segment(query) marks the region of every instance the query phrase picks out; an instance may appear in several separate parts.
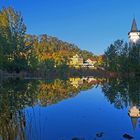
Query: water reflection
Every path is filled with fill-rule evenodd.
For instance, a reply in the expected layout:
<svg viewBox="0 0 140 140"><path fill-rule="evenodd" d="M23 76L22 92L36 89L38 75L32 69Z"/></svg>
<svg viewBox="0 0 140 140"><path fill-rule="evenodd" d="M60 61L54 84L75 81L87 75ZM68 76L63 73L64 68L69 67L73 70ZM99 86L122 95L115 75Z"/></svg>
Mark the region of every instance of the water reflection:
<svg viewBox="0 0 140 140"><path fill-rule="evenodd" d="M93 87L96 83L97 85L98 81L93 80L94 82L93 83L91 79L87 78L89 79L82 78L84 79L76 78L70 78L70 79L66 81L58 79L54 80L53 82L48 80L47 81L39 80L16 80L10 79L2 82L0 88L0 131L1 139L5 140L8 139L12 140L16 139L20 139L21 140L27 138L27 134L25 134L26 122L25 114L23 110L28 107L32 107L38 104L42 106L46 106L57 103L58 102L65 99L72 97L76 95L82 90L88 90L86 89Z"/></svg>
<svg viewBox="0 0 140 140"><path fill-rule="evenodd" d="M132 124L134 131L137 125L138 120L140 117L140 81L139 77L135 77L137 78L130 78L132 79L126 78L118 78L106 79L106 82L103 84L102 89L102 90L104 94L107 98L110 103L113 104L114 104L115 108L121 109L126 108L128 108L128 114L131 119Z"/></svg>
<svg viewBox="0 0 140 140"><path fill-rule="evenodd" d="M73 97L79 93L79 92L83 90L87 90L94 87L104 81L102 80L104 79L97 79L89 77L85 78L84 77L82 78L69 78L68 80L64 80L56 79L52 82L51 83L42 81L41 80L38 86L38 98L40 101L41 105L45 106L47 105L56 103L60 101L68 98Z"/></svg>
<svg viewBox="0 0 140 140"><path fill-rule="evenodd" d="M33 106L37 99L36 98L36 82L34 81L30 82L26 81L12 80L8 80L1 83L0 94L0 135L2 140L13 140L17 139L24 140L25 138L25 134L24 132L26 124L25 113L21 110L28 106Z"/></svg>
<svg viewBox="0 0 140 140"><path fill-rule="evenodd" d="M35 124L34 123L35 117L37 117L36 126L40 125L40 130L44 122L46 122L45 115L40 115L42 110L52 106L52 110L56 111L54 110L57 108L53 108L53 104L58 104L62 101L75 97L79 92L84 91L89 91L96 88L102 89L102 94L105 98L100 99L93 94L88 97L88 101L80 95L78 104L82 107L80 108L84 108L83 101L88 104L92 104L95 105L95 103L100 104L105 104L105 100L106 100L117 109L122 110L126 109L128 114L127 117L129 117L132 123L132 128L135 130L139 126L140 110L140 79L138 78L133 79L119 78L112 78L110 79L106 78L84 77L80 78L78 77L76 78L69 78L66 80L56 79L52 81L48 80L14 80L10 79L2 82L0 88L0 134L1 140L15 140L36 139L41 139L33 136L35 133L34 128ZM97 129L97 130L93 136L93 138L103 137L105 134L102 130L100 133L96 127L95 129L93 124L93 130ZM87 110L90 109L89 111L92 113L93 106L95 111L101 110L95 106L87 105L86 111L82 110L85 116ZM58 116L60 115L66 118L65 112L61 112ZM91 119L87 117L87 121L91 124ZM80 116L79 114L79 118L83 120L83 114ZM71 136L71 139L77 138L78 134L75 136L77 137ZM87 139L80 135L79 139ZM71 113L75 109L71 106ZM42 117L43 122L37 118ZM68 101L69 106L73 103ZM109 125L105 124L106 130ZM94 117L99 117L98 115L94 114ZM93 103L90 103L91 99L93 99ZM103 109L108 107L106 104ZM47 127L43 126L48 131ZM94 118L93 122L97 120ZM71 119L76 119L74 118L68 118ZM65 131L65 128L62 130ZM40 123L37 121L41 121ZM44 137L42 139L46 139Z"/></svg>
<svg viewBox="0 0 140 140"><path fill-rule="evenodd" d="M129 112L130 113L128 113L131 118L133 128L135 131L135 129L137 125L137 121L139 117L140 119L140 109L136 106L132 106L131 108L130 106Z"/></svg>
<svg viewBox="0 0 140 140"><path fill-rule="evenodd" d="M134 105L139 106L140 104L140 79L138 78L133 79L129 79L123 78L125 79L119 78L114 78L110 79L107 79L105 83L102 87L102 89L105 95L111 104L113 103L116 108L120 109L131 105L131 106Z"/></svg>

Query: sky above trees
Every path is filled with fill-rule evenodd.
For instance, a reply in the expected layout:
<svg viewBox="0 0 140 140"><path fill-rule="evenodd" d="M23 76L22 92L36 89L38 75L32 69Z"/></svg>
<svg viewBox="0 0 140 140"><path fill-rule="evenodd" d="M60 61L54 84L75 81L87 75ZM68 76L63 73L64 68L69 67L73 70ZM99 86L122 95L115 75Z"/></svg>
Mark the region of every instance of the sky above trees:
<svg viewBox="0 0 140 140"><path fill-rule="evenodd" d="M118 39L122 39L127 41L127 34L131 27L133 17L135 16L139 28L140 26L140 12L139 8L140 2L139 0L88 0L43 0L24 0L20 1L14 0L0 0L0 8L4 6L11 6L22 13L25 22L27 26L27 33L39 35L45 33L49 35L58 37L59 39L73 43L77 45L82 49L85 49L91 51L96 54L103 54L104 50L108 47L110 43L114 42L114 40Z"/></svg>

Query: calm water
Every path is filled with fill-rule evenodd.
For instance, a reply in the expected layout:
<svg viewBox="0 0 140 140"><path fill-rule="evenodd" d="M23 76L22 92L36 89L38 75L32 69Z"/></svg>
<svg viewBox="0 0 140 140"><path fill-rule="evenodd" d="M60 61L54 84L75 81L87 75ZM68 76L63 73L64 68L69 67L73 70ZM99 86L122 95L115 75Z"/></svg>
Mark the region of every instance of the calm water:
<svg viewBox="0 0 140 140"><path fill-rule="evenodd" d="M132 79L118 79L120 78L108 79L100 78L96 79L91 77L88 78L69 78L66 80L54 79L56 80L8 80L1 82L0 89L0 136L2 140L99 140L125 140L133 138L135 140L140 140L140 112L139 108L140 104L140 78Z"/></svg>

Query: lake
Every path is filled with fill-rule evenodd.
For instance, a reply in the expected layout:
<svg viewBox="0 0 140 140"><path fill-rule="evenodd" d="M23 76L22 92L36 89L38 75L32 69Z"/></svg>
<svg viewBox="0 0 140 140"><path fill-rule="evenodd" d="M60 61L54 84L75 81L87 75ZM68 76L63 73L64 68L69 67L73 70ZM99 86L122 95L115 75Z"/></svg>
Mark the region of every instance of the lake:
<svg viewBox="0 0 140 140"><path fill-rule="evenodd" d="M125 140L129 139L140 140L140 118L140 79L138 78L128 79L130 78L104 78L84 77L80 78L75 78L60 79L34 80L29 80L9 79L1 81L0 88L0 139L3 140Z"/></svg>

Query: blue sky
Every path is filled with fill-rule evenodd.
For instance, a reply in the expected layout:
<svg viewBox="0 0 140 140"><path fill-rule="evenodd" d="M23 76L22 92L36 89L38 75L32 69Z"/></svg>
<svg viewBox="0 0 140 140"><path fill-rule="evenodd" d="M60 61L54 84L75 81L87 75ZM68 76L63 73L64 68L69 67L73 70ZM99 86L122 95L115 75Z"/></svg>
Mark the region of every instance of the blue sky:
<svg viewBox="0 0 140 140"><path fill-rule="evenodd" d="M127 34L131 28L132 20L135 14L136 20L140 30L140 0L0 0L0 7L6 6L6 7L10 6L14 7L17 11L21 11L25 22L27 26L27 33L39 35L45 33L49 35L57 37L62 40L78 45L82 49L84 49L92 52L95 54L102 54L109 45L111 43L117 39L122 39L127 41Z"/></svg>

